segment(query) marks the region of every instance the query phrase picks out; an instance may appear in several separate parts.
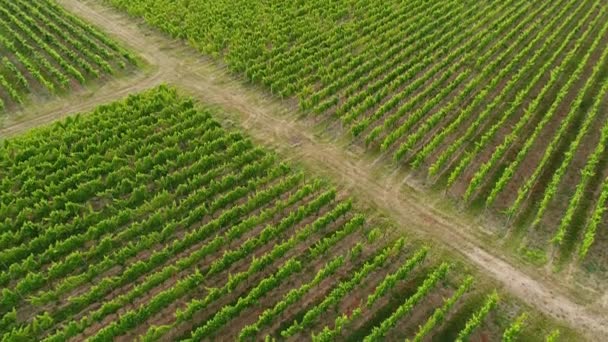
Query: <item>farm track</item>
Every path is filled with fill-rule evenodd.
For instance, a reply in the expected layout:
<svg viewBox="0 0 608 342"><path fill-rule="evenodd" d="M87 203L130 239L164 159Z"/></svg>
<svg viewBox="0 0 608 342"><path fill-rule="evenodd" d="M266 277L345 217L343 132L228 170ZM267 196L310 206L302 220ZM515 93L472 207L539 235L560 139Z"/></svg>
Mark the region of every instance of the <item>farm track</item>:
<svg viewBox="0 0 608 342"><path fill-rule="evenodd" d="M94 95L83 98L82 94L70 96L35 112L37 116L0 127L0 137L11 136L62 117L89 110L100 104L119 99L130 93L145 90L161 83L175 85L202 101L218 106L240 118L237 124L256 140L279 151L294 160L331 177L335 182L348 189L362 201L379 208L402 226L415 233L442 243L459 253L486 274L502 285L507 291L539 310L576 327L592 341L608 337L608 308L597 303L601 293L590 294L597 300L593 307L582 304L572 294L573 288L559 285L554 276L536 269L523 267L515 260L505 260L499 253L500 249L488 250L489 245L476 235L469 219L439 210L425 197L424 193L408 185L399 172L389 174L358 153L352 153L335 141L314 134L315 124L309 120L299 120L294 116L295 106L286 102L282 103L254 87L248 87L213 61L184 44L145 27L141 22L100 4L75 0L57 0L66 8L112 35L136 52L151 66L150 70L126 80L111 82L97 89Z"/></svg>

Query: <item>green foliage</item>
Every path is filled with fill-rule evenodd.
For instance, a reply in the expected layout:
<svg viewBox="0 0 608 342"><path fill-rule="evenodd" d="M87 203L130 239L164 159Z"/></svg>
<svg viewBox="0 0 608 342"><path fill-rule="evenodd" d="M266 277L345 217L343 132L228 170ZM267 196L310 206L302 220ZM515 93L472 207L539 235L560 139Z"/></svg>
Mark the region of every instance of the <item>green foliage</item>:
<svg viewBox="0 0 608 342"><path fill-rule="evenodd" d="M423 326L420 326L419 330L415 336L411 341L422 341L424 337L431 333L433 329L443 321L450 310L456 303L470 288L473 282L473 278L469 275L462 283L459 287L449 299L445 299L443 305L439 308L436 309Z"/></svg>
<svg viewBox="0 0 608 342"><path fill-rule="evenodd" d="M516 341L517 337L521 332L524 326L526 320L528 316L528 314L524 312L519 316L513 322L505 331L503 335L502 340L504 342L511 342Z"/></svg>
<svg viewBox="0 0 608 342"><path fill-rule="evenodd" d="M484 303L467 321L465 326L459 333L456 341L461 342L467 340L473 331L482 324L486 316L495 308L499 301L499 297L496 291L495 291L487 297Z"/></svg>
<svg viewBox="0 0 608 342"><path fill-rule="evenodd" d="M560 331L557 329L553 331L548 335L547 336L545 341L548 342L554 342L558 341L558 340L560 336Z"/></svg>
<svg viewBox="0 0 608 342"><path fill-rule="evenodd" d="M369 335L365 337L364 342L376 341L383 338L389 330L395 326L399 320L412 311L415 305L419 303L438 283L446 277L451 265L443 263L433 271L423 282L417 289L417 291L410 297L405 300L390 316L380 323L380 325L374 327Z"/></svg>
<svg viewBox="0 0 608 342"><path fill-rule="evenodd" d="M25 97L31 93L40 93L42 88L53 94L61 94L72 89L74 84L82 85L105 74L114 74L113 65L124 66L136 64L135 58L103 34L82 22L49 0L34 2L23 0L11 1L3 0L0 4L0 30L4 33L0 37L0 46L5 53L0 66L0 88L8 94L8 103L0 102L0 110L16 108L25 102ZM102 72L96 68L102 68Z"/></svg>

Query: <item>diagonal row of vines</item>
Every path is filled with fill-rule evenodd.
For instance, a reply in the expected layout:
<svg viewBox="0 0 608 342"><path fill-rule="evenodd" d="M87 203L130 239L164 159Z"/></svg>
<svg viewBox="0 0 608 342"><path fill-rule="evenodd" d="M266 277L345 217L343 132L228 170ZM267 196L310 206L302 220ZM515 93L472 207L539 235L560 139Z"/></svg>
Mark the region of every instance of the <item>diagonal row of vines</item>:
<svg viewBox="0 0 608 342"><path fill-rule="evenodd" d="M231 340L259 340L263 339L328 341L354 339L367 341L439 338L464 340L477 335L510 341L518 335L540 339L551 332L521 312L531 310L492 292L457 261L443 262L443 256L423 243L395 237L391 229L365 217L346 192L281 161L278 156L259 147L240 133L224 130L214 118L215 113L178 94L175 89L161 86L19 136L3 141L0 150L0 335L2 341Z"/></svg>
<svg viewBox="0 0 608 342"><path fill-rule="evenodd" d="M125 73L138 63L135 57L104 34L66 11L56 4L54 0L1 0L0 8L0 112L13 110L28 102L32 96L46 98L67 93L76 89L80 89L92 80L99 79L103 80L120 73Z"/></svg>
<svg viewBox="0 0 608 342"><path fill-rule="evenodd" d="M288 2L231 0L216 1L106 0L174 36L185 39L205 53L222 58L232 70L246 75L249 80L266 86L279 97L297 97L302 109L309 113L340 121L355 141L382 152L390 159L415 171L429 183L444 189L472 209L487 209L504 217L508 227L516 227L514 236L525 237L523 248L544 250L554 245L568 258L577 254L605 264L604 250L608 232L598 228L607 224L606 206L608 171L604 149L607 138L608 116L608 9L605 2L596 0L535 2L524 0L441 1L437 0L355 0Z"/></svg>

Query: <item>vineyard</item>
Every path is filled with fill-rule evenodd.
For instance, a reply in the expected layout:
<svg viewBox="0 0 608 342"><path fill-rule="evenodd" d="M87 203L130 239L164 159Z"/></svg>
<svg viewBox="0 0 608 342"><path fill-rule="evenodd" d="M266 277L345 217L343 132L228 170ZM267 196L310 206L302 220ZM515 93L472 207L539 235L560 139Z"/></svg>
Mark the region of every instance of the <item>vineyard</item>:
<svg viewBox="0 0 608 342"><path fill-rule="evenodd" d="M29 102L32 96L44 98L64 94L76 89L80 89L93 79L103 80L119 73L124 73L137 64L135 57L105 35L64 10L51 0L1 0L0 8L0 113L14 110Z"/></svg>
<svg viewBox="0 0 608 342"><path fill-rule="evenodd" d="M389 233L396 230L366 216L346 192L281 161L280 157L257 146L242 134L225 130L214 118L215 113L176 93L175 89L161 86L19 136L3 141L0 151L0 247L0 335L3 341L57 341L80 340L98 341L215 340L303 340L323 341L346 340L467 340L472 337L509 341L521 338L541 339L561 334L538 315L527 315L529 309L493 290L490 284L438 249Z"/></svg>
<svg viewBox="0 0 608 342"><path fill-rule="evenodd" d="M605 267L607 232L600 228L608 223L605 211L608 194L608 166L603 152L608 138L607 98L608 90L608 6L598 0L534 2L521 0L447 1L428 0L390 1L356 0L289 2L228 0L212 1L106 0L176 37L184 39L205 53L221 58L233 71L263 85L280 98L295 98L301 109L333 128L336 122L358 143L418 175L427 185L444 190L473 211L491 212L504 219L506 232L516 239L524 252L558 255L563 260L590 258Z"/></svg>

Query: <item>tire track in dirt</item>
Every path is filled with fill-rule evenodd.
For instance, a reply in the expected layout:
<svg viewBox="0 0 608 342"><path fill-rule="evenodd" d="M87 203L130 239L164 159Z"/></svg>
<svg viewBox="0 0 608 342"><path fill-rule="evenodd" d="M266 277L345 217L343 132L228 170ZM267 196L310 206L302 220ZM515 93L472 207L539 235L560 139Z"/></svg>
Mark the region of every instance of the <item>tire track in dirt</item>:
<svg viewBox="0 0 608 342"><path fill-rule="evenodd" d="M378 208L408 230L441 243L461 255L487 275L501 284L505 290L537 309L576 328L591 340L602 340L608 338L608 310L589 307L576 303L568 293L569 288L558 284L550 275L533 270L528 270L485 249L485 243L474 235L466 218L444 213L433 206L421 191L406 187L398 172L389 175L378 168L373 161L365 160L360 153L351 153L333 141L326 141L314 134L314 123L296 119L293 114L294 106L284 104L255 88L247 86L216 63L184 44L170 39L146 27L142 23L96 2L72 0L57 0L66 8L107 32L128 46L153 66L152 70L130 79L128 84L102 86L93 97L83 100L77 95L66 98L71 103L60 108L36 110L39 115L34 118L0 128L0 137L10 136L75 113L89 110L100 104L119 99L129 93L143 90L162 83L172 84L200 100L219 107L238 117L237 124L256 140L277 150L295 161L329 176L339 184L349 189L361 201Z"/></svg>

